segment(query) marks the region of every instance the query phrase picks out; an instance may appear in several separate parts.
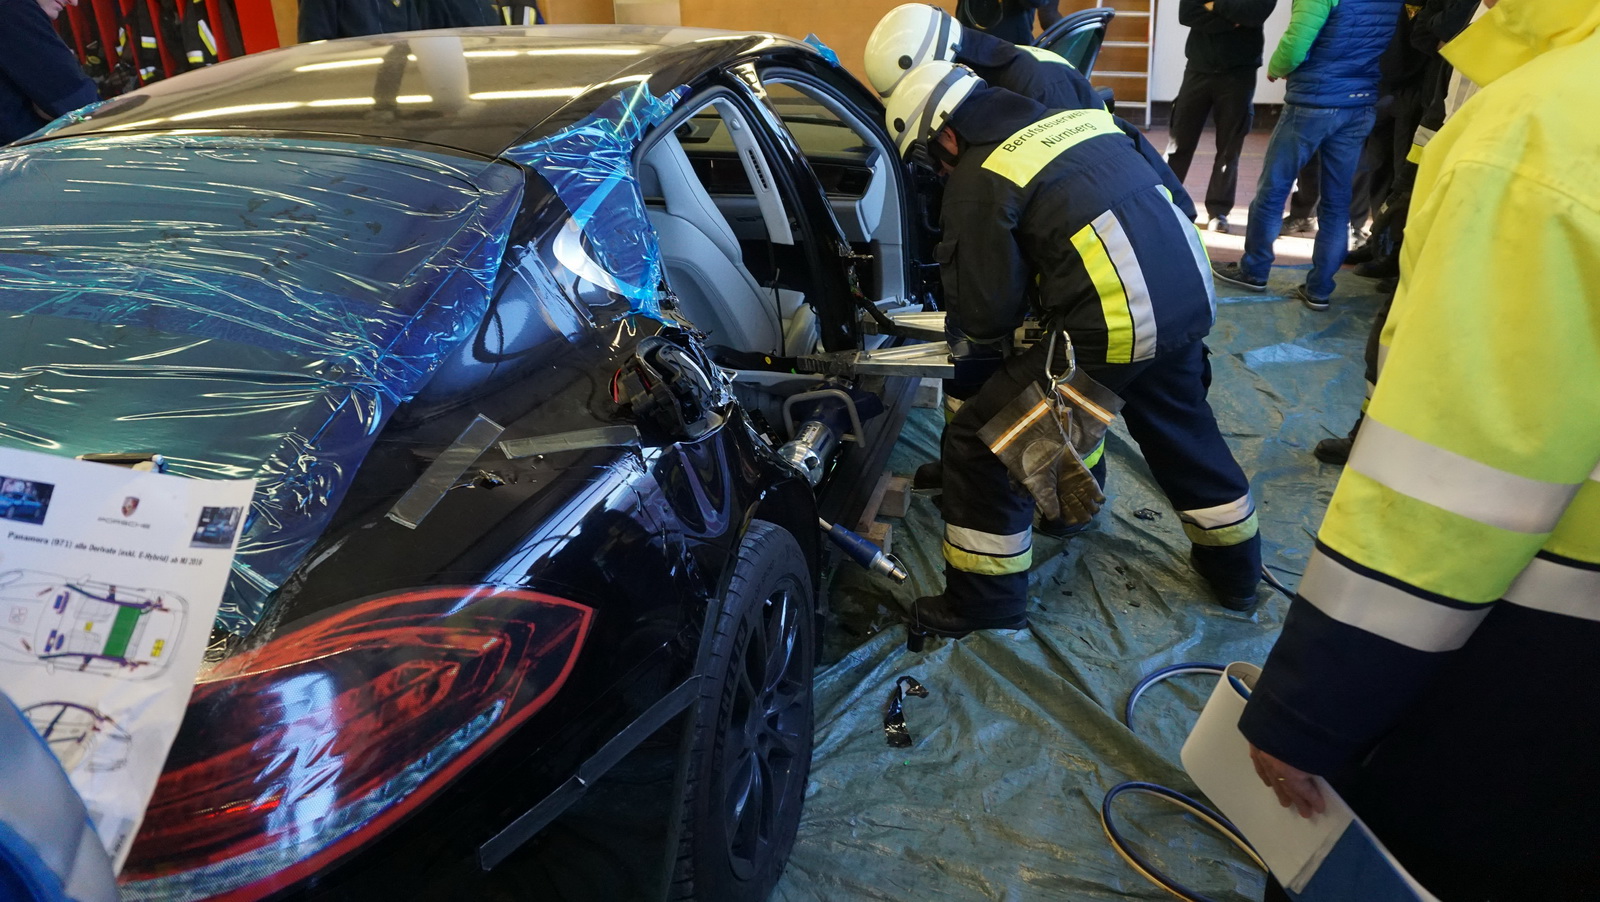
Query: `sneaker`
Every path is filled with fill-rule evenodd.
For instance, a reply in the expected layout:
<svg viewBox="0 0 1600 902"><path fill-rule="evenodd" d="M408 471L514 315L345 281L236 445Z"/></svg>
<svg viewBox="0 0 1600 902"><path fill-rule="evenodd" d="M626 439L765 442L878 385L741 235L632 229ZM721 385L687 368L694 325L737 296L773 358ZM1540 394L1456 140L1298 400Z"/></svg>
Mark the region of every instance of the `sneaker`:
<svg viewBox="0 0 1600 902"><path fill-rule="evenodd" d="M1212 271L1217 278L1234 285L1253 291L1260 292L1265 290L1267 283L1265 279L1256 279L1244 273L1240 264L1236 262L1221 265L1212 264Z"/></svg>
<svg viewBox="0 0 1600 902"><path fill-rule="evenodd" d="M1304 285L1300 285L1291 290L1290 297L1300 301L1306 308L1319 312L1328 310L1330 306L1330 300L1326 298L1318 298L1312 295Z"/></svg>
<svg viewBox="0 0 1600 902"><path fill-rule="evenodd" d="M1012 615L994 614L987 616L973 616L956 610L956 606L944 594L918 598L912 605L908 628L911 633L923 636L933 635L959 639L974 631L990 629L1026 629L1029 625L1025 612L1020 611Z"/></svg>
<svg viewBox="0 0 1600 902"><path fill-rule="evenodd" d="M1215 233L1224 234L1230 234L1230 226L1228 220L1223 216L1218 216L1210 219L1208 226L1208 230Z"/></svg>
<svg viewBox="0 0 1600 902"><path fill-rule="evenodd" d="M1314 217L1300 217L1286 216L1283 223L1282 233L1312 233L1316 231L1316 222Z"/></svg>

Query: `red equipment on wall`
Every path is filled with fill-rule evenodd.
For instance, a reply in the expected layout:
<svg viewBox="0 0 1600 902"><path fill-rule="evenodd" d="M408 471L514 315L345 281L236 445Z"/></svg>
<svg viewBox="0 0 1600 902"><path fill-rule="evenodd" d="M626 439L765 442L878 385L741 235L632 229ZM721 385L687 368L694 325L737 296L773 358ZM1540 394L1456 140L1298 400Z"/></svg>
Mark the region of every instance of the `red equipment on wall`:
<svg viewBox="0 0 1600 902"><path fill-rule="evenodd" d="M276 26L269 0L82 0L56 23L65 42L77 53L82 64L105 100L160 79L253 52L278 47Z"/></svg>

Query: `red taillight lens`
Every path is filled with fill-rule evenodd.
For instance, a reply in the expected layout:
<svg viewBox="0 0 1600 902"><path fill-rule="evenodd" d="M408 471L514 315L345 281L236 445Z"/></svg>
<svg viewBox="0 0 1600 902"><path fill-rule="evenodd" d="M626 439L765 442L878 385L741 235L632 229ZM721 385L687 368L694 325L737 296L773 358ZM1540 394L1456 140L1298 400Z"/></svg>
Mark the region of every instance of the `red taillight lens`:
<svg viewBox="0 0 1600 902"><path fill-rule="evenodd" d="M353 603L224 662L197 684L183 724L121 878L124 899L259 898L298 881L378 836L433 795L550 700L565 682L587 635L593 609L541 593L485 587L446 587L415 590Z"/></svg>

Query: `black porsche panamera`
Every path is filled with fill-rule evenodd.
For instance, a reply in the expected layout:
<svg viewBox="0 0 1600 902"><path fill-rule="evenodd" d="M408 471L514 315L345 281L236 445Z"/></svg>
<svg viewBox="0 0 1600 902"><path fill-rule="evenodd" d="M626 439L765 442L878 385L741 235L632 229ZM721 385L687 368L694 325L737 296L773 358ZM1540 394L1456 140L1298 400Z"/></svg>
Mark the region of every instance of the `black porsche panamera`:
<svg viewBox="0 0 1600 902"><path fill-rule="evenodd" d="M810 761L822 546L818 518L853 523L878 477L921 373L901 355L916 312L935 305L928 213L881 127L879 101L817 46L771 35L633 27L469 29L317 43L240 59L121 97L0 154L0 444L70 455L158 456L178 475L259 479L228 591L186 719L120 879L124 899L765 899L795 839Z"/></svg>

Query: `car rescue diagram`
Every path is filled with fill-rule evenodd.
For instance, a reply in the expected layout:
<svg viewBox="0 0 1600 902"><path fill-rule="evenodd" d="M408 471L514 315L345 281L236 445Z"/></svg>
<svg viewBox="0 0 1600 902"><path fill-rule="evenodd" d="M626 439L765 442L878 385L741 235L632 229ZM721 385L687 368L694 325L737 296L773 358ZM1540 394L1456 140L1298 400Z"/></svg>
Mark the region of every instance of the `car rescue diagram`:
<svg viewBox="0 0 1600 902"><path fill-rule="evenodd" d="M48 701L35 704L21 710L69 774L81 769L88 772L103 772L119 770L127 763L129 750L133 737L110 717L91 707L67 701Z"/></svg>
<svg viewBox="0 0 1600 902"><path fill-rule="evenodd" d="M53 671L58 669L142 679L153 677L165 671L182 632L187 604L181 597L159 590L130 588L86 579L72 579L42 572L15 569L0 572L0 659L25 663L37 663Z"/></svg>

